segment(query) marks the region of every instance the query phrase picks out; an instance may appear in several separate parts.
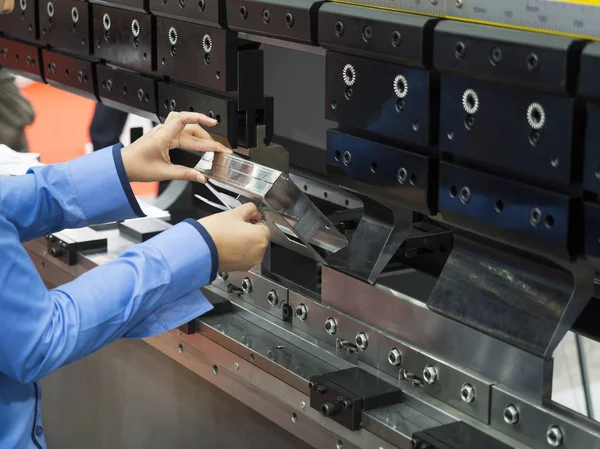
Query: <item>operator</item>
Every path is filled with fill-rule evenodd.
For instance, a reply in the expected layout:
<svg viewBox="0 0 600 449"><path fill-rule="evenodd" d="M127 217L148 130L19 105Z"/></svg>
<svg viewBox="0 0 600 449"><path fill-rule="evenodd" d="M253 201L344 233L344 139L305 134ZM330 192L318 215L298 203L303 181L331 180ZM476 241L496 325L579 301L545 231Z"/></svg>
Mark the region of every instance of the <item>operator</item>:
<svg viewBox="0 0 600 449"><path fill-rule="evenodd" d="M48 291L21 243L62 229L123 220L143 215L128 183L169 180L206 181L205 177L194 169L170 164L169 149L182 148L200 151L230 152L215 140L199 125L214 126L217 122L201 114L185 112L170 114L166 121L127 147L118 144L67 163L31 168L26 175L0 179L0 449L38 449L46 447L41 419L41 396L39 380L61 366L77 360L120 338L144 338L175 328L203 314L213 307L198 289L215 279L217 271L243 271L261 262L269 240L269 229L258 221L260 215L253 203L196 221L190 219L176 225L144 243L130 247L118 259L89 271L68 284ZM0 0L0 9L7 7L14 0Z"/></svg>

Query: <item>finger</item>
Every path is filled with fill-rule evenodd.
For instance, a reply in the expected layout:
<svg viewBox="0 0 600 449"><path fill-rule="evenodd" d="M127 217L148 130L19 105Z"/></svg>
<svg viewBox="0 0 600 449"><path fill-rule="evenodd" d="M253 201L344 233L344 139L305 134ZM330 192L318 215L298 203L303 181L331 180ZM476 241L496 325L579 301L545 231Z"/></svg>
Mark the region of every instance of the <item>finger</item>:
<svg viewBox="0 0 600 449"><path fill-rule="evenodd" d="M192 168L187 167L178 165L166 165L163 169L161 175L162 180L179 180L197 182L202 183L206 183L207 179L203 174Z"/></svg>
<svg viewBox="0 0 600 449"><path fill-rule="evenodd" d="M233 210L233 211L238 217L247 222L251 220L255 217L257 213L259 213L257 208L255 204L251 203L246 203L241 206Z"/></svg>
<svg viewBox="0 0 600 449"><path fill-rule="evenodd" d="M170 112L164 122L164 124L166 124L170 122L177 117L179 113L177 112L171 111L173 112Z"/></svg>
<svg viewBox="0 0 600 449"><path fill-rule="evenodd" d="M205 130L199 125L195 124L191 125L186 125L184 129L184 132L188 133L196 137L203 139L207 139L212 140L212 136Z"/></svg>
<svg viewBox="0 0 600 449"><path fill-rule="evenodd" d="M191 135L186 133L182 133L179 138L179 142L178 146L185 149L206 152L216 152L231 153L233 152L222 145L222 144L213 140L202 139Z"/></svg>
<svg viewBox="0 0 600 449"><path fill-rule="evenodd" d="M170 142L177 138L187 125L194 124L201 124L207 126L215 126L218 122L202 114L189 112L181 112L183 113L178 113L169 120L171 121L165 121L164 131L169 142Z"/></svg>
<svg viewBox="0 0 600 449"><path fill-rule="evenodd" d="M254 225L256 227L257 227L264 236L267 242L268 241L270 240L270 234L271 234L270 230L266 224L259 222Z"/></svg>

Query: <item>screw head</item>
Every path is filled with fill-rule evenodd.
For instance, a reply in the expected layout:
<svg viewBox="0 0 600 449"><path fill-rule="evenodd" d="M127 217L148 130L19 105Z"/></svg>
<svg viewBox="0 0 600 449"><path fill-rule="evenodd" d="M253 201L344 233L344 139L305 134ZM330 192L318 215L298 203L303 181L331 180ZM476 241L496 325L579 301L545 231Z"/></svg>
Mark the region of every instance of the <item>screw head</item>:
<svg viewBox="0 0 600 449"><path fill-rule="evenodd" d="M307 319L308 311L308 310L305 304L301 304L296 307L295 313L297 318L303 321Z"/></svg>
<svg viewBox="0 0 600 449"><path fill-rule="evenodd" d="M564 437L562 431L558 426L553 425L548 428L546 436L547 438L547 443L552 447L558 447L562 445Z"/></svg>
<svg viewBox="0 0 600 449"><path fill-rule="evenodd" d="M436 368L430 365L428 365L424 368L423 373L423 377L426 383L432 385L436 383L438 377L438 373Z"/></svg>
<svg viewBox="0 0 600 449"><path fill-rule="evenodd" d="M394 348L388 352L388 361L391 365L395 366L399 366L401 363L402 359L402 355L400 351L396 348Z"/></svg>
<svg viewBox="0 0 600 449"><path fill-rule="evenodd" d="M272 306L276 306L278 303L279 302L277 292L274 290L270 290L267 295L267 299L269 303Z"/></svg>
<svg viewBox="0 0 600 449"><path fill-rule="evenodd" d="M362 350L366 350L368 346L368 337L364 332L360 332L356 335L355 340L355 342L357 347Z"/></svg>
<svg viewBox="0 0 600 449"><path fill-rule="evenodd" d="M503 414L504 421L508 424L513 425L518 423L519 419L519 413L517 409L514 405L510 404L509 405L505 407Z"/></svg>
<svg viewBox="0 0 600 449"><path fill-rule="evenodd" d="M328 318L326 321L324 326L326 331L331 335L334 335L337 331L337 323L335 319L333 318Z"/></svg>
<svg viewBox="0 0 600 449"><path fill-rule="evenodd" d="M471 384L467 383L466 383L462 385L461 390L461 398L464 402L468 403L472 403L475 399L475 392L474 388Z"/></svg>
<svg viewBox="0 0 600 449"><path fill-rule="evenodd" d="M247 277L243 279L241 285L243 291L248 294L252 291L252 282L250 278Z"/></svg>

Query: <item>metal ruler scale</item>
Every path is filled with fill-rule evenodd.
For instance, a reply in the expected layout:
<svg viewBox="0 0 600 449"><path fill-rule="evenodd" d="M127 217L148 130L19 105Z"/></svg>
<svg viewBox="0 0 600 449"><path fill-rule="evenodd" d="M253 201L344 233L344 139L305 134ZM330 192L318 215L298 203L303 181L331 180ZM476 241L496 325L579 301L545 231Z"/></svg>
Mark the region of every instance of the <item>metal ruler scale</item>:
<svg viewBox="0 0 600 449"><path fill-rule="evenodd" d="M448 18L517 29L577 37L596 40L600 40L600 0L358 0L340 2L391 10L424 14Z"/></svg>

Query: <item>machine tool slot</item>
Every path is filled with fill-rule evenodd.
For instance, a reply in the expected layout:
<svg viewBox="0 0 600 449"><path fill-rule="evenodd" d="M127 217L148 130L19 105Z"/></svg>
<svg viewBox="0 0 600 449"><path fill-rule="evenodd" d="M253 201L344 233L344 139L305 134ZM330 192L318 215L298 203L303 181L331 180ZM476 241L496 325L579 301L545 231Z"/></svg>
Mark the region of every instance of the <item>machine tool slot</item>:
<svg viewBox="0 0 600 449"><path fill-rule="evenodd" d="M4 35L30 41L39 39L38 22L38 0L20 0L15 2L15 9L10 13L0 15L0 33Z"/></svg>
<svg viewBox="0 0 600 449"><path fill-rule="evenodd" d="M427 146L435 142L437 137L437 116L435 78L430 72L419 69L362 58L329 51L326 56L326 118L339 123L341 127L358 129L390 139L422 146Z"/></svg>
<svg viewBox="0 0 600 449"><path fill-rule="evenodd" d="M40 29L40 39L42 43L50 45L54 49L61 50L83 56L87 56L92 54L91 29L91 6L89 3L76 0L39 0L39 7Z"/></svg>
<svg viewBox="0 0 600 449"><path fill-rule="evenodd" d="M312 44L317 42L317 24L319 7L325 2L310 0L227 0L227 21L230 29L256 34L275 37L281 39Z"/></svg>
<svg viewBox="0 0 600 449"><path fill-rule="evenodd" d="M93 100L97 100L95 85L95 63L90 61L49 51L44 49L42 52L42 59L44 66L44 74L46 82L51 85Z"/></svg>
<svg viewBox="0 0 600 449"><path fill-rule="evenodd" d="M583 133L578 120L576 101L568 97L564 97L450 75L442 75L440 110L440 151L499 168L504 172L513 172L550 183L567 185L579 181Z"/></svg>
<svg viewBox="0 0 600 449"><path fill-rule="evenodd" d="M42 73L41 52L39 47L18 42L5 38L0 38L0 67L6 68L14 72L36 81L43 82Z"/></svg>
<svg viewBox="0 0 600 449"><path fill-rule="evenodd" d="M155 37L155 18L148 14L130 11L118 8L112 8L100 5L93 5L93 49L94 55L112 63L125 67L144 72L150 72L156 69L156 64L153 44Z"/></svg>
<svg viewBox="0 0 600 449"><path fill-rule="evenodd" d="M97 65L98 89L99 96L102 103L115 108L139 115L154 121L158 121L157 108L156 82L154 79L109 66Z"/></svg>
<svg viewBox="0 0 600 449"><path fill-rule="evenodd" d="M394 60L407 65L425 68L430 67L433 41L433 28L439 19L431 17L373 9L362 8L346 4L327 2L319 9L319 44L325 48L345 53L369 57L379 57L386 60Z"/></svg>
<svg viewBox="0 0 600 449"><path fill-rule="evenodd" d="M225 13L226 0L199 0L195 1L177 0L150 0L149 2L151 11L158 16L163 16L186 21L199 23L211 26L217 26L225 28L226 24L226 11Z"/></svg>

